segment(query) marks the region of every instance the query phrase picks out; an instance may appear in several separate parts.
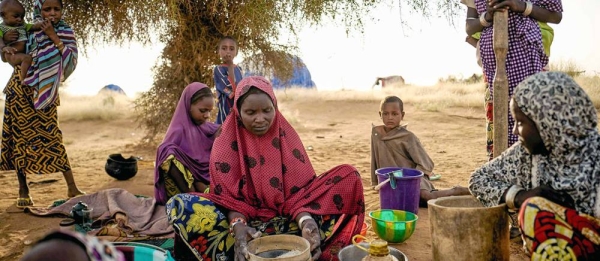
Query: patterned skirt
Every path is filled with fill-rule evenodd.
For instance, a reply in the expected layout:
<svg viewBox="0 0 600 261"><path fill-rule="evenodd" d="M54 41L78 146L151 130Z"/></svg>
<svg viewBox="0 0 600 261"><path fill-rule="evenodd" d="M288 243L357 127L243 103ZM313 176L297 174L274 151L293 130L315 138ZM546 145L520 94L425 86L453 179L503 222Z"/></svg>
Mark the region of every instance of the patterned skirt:
<svg viewBox="0 0 600 261"><path fill-rule="evenodd" d="M35 109L33 103L33 88L22 86L19 80L20 68L16 67L4 91L6 95L2 133L0 170L17 170L18 174L24 175L33 174L44 174L69 171L71 167L62 140L62 133L58 125L57 107L59 104L59 100L53 105L40 110Z"/></svg>
<svg viewBox="0 0 600 261"><path fill-rule="evenodd" d="M169 155L165 161L159 166L159 174L161 175L164 185L157 185L157 189L164 189L166 192L166 199L171 198L171 197L184 192L177 185L174 179L169 175L169 171L171 167L176 167L183 176L183 178L188 186L188 188L192 188L194 182L203 182L200 180L196 180L193 175L191 171L180 161L173 155ZM207 193L208 189L204 192Z"/></svg>
<svg viewBox="0 0 600 261"><path fill-rule="evenodd" d="M196 194L180 194L171 198L166 205L168 218L176 233L175 240L174 253L176 260L186 260L225 261L234 259L234 239L229 233L229 224L226 212L221 210L211 201ZM334 215L318 216L312 215L320 229L322 254L320 260L337 260L337 254L342 247L331 243L340 241L333 239L339 235L335 232L353 221L351 217L344 215ZM266 235L285 234L302 235L296 222L285 217L275 217L267 222L251 221L247 224Z"/></svg>
<svg viewBox="0 0 600 261"><path fill-rule="evenodd" d="M531 256L531 260L600 260L600 220L588 215L579 213L573 209L566 208L541 197L534 197L527 200L521 208L519 216L519 223L521 227L524 247Z"/></svg>

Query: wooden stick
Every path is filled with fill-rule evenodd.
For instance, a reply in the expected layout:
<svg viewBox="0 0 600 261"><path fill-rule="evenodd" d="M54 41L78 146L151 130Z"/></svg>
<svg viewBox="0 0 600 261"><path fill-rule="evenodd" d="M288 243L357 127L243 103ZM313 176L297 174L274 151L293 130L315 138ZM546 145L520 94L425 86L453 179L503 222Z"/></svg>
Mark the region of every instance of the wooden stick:
<svg viewBox="0 0 600 261"><path fill-rule="evenodd" d="M493 19L493 45L496 61L496 68L495 77L493 83L493 157L497 157L508 148L508 119L509 89L506 68L506 60L508 49L508 10L503 12L495 12Z"/></svg>

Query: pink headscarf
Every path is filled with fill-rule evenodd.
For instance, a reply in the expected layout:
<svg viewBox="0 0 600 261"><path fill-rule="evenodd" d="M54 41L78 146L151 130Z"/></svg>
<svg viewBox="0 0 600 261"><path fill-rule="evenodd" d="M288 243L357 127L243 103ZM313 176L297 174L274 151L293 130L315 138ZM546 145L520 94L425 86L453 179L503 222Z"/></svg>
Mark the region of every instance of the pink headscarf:
<svg viewBox="0 0 600 261"><path fill-rule="evenodd" d="M264 78L259 76L252 76L243 79L236 90L235 101L233 111L226 120L219 138L215 142L215 148L210 159L211 185L210 194L204 196L212 200L217 204L237 211L252 219L257 218L265 221L277 216L294 216L304 211L317 215L338 214L362 215L364 211L364 201L362 184L357 169L348 165L341 165L317 177L298 134L278 110L277 103L271 84ZM238 101L252 87L260 89L270 97L275 107L276 114L268 132L261 136L256 136L245 129L239 120Z"/></svg>

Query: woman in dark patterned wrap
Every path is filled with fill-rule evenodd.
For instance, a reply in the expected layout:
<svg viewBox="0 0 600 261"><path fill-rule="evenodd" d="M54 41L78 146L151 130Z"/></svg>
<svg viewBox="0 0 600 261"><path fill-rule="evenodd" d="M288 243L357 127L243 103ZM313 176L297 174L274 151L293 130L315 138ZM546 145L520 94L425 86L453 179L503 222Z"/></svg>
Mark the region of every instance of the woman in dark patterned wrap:
<svg viewBox="0 0 600 261"><path fill-rule="evenodd" d="M70 26L62 19L62 10L63 6L61 0L37 0L34 4L34 15L36 19L43 19L50 22L44 25L41 30L30 35L27 45L27 51L32 55L33 61L23 85L19 80L20 66L16 67L4 91L6 98L3 125L0 170L16 170L19 183L19 196L16 203L17 207L22 208L34 205L26 180L26 175L62 172L68 187L67 197L72 197L83 194L76 186L71 168L62 139L62 133L58 125L57 107L60 103L58 96L58 86L74 71L77 61L77 46L74 33ZM4 41L10 41L14 34L6 33Z"/></svg>

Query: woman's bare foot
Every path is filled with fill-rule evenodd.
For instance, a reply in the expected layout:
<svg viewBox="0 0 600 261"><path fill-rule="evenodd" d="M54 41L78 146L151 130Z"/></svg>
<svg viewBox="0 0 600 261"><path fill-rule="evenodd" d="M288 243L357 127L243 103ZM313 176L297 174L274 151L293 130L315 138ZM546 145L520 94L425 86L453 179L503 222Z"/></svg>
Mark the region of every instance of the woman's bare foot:
<svg viewBox="0 0 600 261"><path fill-rule="evenodd" d="M69 170L62 173L67 183L68 189L68 194L67 194L69 198L82 195L86 195L84 194L86 193L78 189L74 180L72 170Z"/></svg>
<svg viewBox="0 0 600 261"><path fill-rule="evenodd" d="M33 199L31 197L29 193L29 189L24 179L21 185L21 177L19 177L20 184L19 189L19 196L16 201L16 206L21 209L24 208L29 207L34 205Z"/></svg>
<svg viewBox="0 0 600 261"><path fill-rule="evenodd" d="M68 185L68 197L70 198L78 196L85 195L86 193L78 189L75 184L71 184L73 185Z"/></svg>

